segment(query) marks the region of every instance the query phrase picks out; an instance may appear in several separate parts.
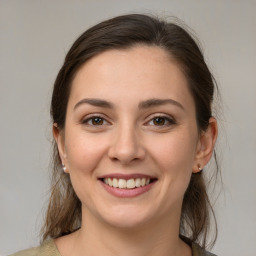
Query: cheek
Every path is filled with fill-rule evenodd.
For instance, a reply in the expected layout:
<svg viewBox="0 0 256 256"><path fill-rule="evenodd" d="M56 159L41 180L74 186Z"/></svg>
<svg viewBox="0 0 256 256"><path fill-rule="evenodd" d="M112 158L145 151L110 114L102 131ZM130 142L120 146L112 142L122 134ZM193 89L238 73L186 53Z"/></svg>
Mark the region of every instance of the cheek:
<svg viewBox="0 0 256 256"><path fill-rule="evenodd" d="M161 165L161 169L166 172L184 171L191 172L195 155L196 142L189 132L185 133L177 133L169 134L158 139L156 144L155 142L153 148L151 145L151 154L159 165Z"/></svg>
<svg viewBox="0 0 256 256"><path fill-rule="evenodd" d="M71 172L78 172L88 173L95 169L97 165L100 161L103 156L106 149L107 144L105 140L98 135L94 134L90 134L82 133L72 133L66 133L70 135L66 139L65 145L66 145L67 158L69 167Z"/></svg>
<svg viewBox="0 0 256 256"><path fill-rule="evenodd" d="M82 203L86 205L90 205L93 201L93 194L90 192L93 188L97 179L95 170L96 170L101 160L105 153L106 149L106 140L104 141L100 136L94 135L89 135L83 132L79 135L78 131L73 133L69 132L69 137L67 137L65 142L67 155L67 161L72 185L78 197Z"/></svg>

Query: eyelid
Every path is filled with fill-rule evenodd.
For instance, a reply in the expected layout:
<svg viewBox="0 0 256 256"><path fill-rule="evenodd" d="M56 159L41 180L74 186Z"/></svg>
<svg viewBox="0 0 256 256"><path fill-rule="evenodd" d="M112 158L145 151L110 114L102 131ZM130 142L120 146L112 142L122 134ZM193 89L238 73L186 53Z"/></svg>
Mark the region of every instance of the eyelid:
<svg viewBox="0 0 256 256"><path fill-rule="evenodd" d="M111 122L107 120L107 117L106 119L105 115L98 113L92 113L94 114L89 114L85 116L81 119L81 123L89 126L96 126L94 127L98 126L96 125L88 124L88 121L93 119L95 118L99 118L108 123L109 124L111 124ZM99 126L103 126L107 124L102 124L104 125L98 125Z"/></svg>
<svg viewBox="0 0 256 256"><path fill-rule="evenodd" d="M176 121L174 117L168 114L160 113L156 113L149 116L148 115L147 121L143 124L150 126L154 126L163 127L170 126L176 124ZM98 127L112 124L104 114L98 113L93 113L87 115L81 119L81 124L87 125L89 126ZM159 118L157 117L163 118L168 122L169 122L168 124L160 125L150 125L149 122L153 121L155 118ZM107 124L98 125L88 124L88 121L93 119L94 118L99 118L103 120L105 122L107 122Z"/></svg>
<svg viewBox="0 0 256 256"><path fill-rule="evenodd" d="M169 115L161 113L157 113L152 115L151 114L148 118L148 121L144 124L147 124L152 121L156 118L161 117L159 118L163 118L169 122L169 124L161 125L163 126L159 125L159 127L163 127L170 126L176 124L176 122L175 118ZM148 125L151 126L158 126L156 125Z"/></svg>

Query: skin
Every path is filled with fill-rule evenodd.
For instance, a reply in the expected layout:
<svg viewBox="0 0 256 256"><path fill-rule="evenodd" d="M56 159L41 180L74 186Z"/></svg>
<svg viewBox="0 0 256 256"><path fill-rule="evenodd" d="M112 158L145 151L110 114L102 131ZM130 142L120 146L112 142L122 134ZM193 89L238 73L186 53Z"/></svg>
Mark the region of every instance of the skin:
<svg viewBox="0 0 256 256"><path fill-rule="evenodd" d="M199 171L198 167L204 167L211 157L217 135L217 125L214 117L209 120L210 124L206 132L199 132L196 122L195 104L188 87L187 81L179 67L164 50L157 47L137 46L127 50L113 50L107 51L93 58L83 65L76 75L73 82L67 109L65 129L60 131L54 126L53 133L57 143L62 161L70 175L73 187L82 203L82 226L80 230L69 235L56 239L55 242L62 255L118 255L122 256L135 255L191 255L191 249L179 239L179 224L183 197L190 180L191 174ZM157 180L148 192L133 198L119 198L108 193L98 178L111 173L132 174L136 173L153 176ZM141 107L141 102L156 99L170 99L173 101L165 104ZM104 106L94 106L83 99L99 99L111 103L111 108ZM94 117L99 117L97 125L97 119L88 119Z"/></svg>

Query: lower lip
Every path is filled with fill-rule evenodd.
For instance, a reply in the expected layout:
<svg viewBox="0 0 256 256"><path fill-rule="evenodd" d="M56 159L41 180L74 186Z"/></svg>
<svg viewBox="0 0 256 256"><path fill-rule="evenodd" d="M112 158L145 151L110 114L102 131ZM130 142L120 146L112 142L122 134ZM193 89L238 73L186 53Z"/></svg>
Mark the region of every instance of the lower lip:
<svg viewBox="0 0 256 256"><path fill-rule="evenodd" d="M104 183L105 182L100 181L104 188L111 194L117 197L124 198L136 197L145 193L149 191L156 182L157 181L154 181L151 183L145 186L131 189L123 189L112 187Z"/></svg>

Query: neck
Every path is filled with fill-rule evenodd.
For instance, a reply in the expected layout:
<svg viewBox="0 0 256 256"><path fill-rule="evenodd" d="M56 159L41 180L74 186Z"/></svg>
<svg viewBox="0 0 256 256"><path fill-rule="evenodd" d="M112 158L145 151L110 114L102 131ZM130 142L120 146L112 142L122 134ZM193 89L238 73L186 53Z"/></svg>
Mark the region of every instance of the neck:
<svg viewBox="0 0 256 256"><path fill-rule="evenodd" d="M82 225L81 229L73 234L73 238L72 255L86 256L97 255L114 256L112 255L127 256L140 256L145 255L150 256L157 255L161 256L174 255L191 255L189 247L182 242L179 238L179 219L170 218L167 226L166 221L156 220L155 223L150 222L135 228L119 228L112 226L100 221L86 212L82 218Z"/></svg>

